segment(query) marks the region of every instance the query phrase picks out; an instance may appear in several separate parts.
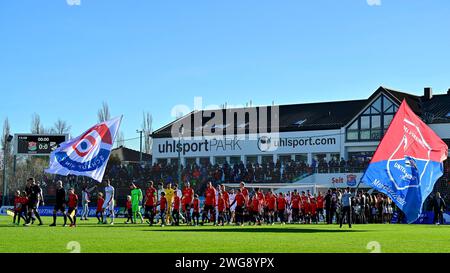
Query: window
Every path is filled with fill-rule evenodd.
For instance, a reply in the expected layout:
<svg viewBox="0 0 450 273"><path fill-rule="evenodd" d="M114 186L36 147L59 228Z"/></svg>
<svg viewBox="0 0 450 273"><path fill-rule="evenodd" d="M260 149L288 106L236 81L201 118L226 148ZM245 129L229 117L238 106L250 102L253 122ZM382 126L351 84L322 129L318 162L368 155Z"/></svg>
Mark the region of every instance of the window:
<svg viewBox="0 0 450 273"><path fill-rule="evenodd" d="M384 135L393 118L395 113L397 112L398 108L394 103L384 96L380 96L376 101L365 110L361 116L352 123L347 129L346 137L347 141L376 141L381 139Z"/></svg>
<svg viewBox="0 0 450 273"><path fill-rule="evenodd" d="M381 97L378 99L372 104L371 109L372 114L376 113L380 113L382 108L382 97Z"/></svg>
<svg viewBox="0 0 450 273"><path fill-rule="evenodd" d="M358 125L359 120L356 120L347 130L347 139L350 140L358 140L358 136L359 132Z"/></svg>
<svg viewBox="0 0 450 273"><path fill-rule="evenodd" d="M384 129L387 129L392 121L394 116L395 115L384 115Z"/></svg>

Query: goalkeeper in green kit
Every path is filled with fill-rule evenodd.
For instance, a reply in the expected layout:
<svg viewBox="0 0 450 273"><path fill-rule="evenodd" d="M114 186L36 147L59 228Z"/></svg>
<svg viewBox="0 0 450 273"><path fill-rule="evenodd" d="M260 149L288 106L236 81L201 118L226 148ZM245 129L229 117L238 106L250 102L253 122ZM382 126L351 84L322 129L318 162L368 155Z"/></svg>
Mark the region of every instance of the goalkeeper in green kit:
<svg viewBox="0 0 450 273"><path fill-rule="evenodd" d="M131 193L132 201L131 199L132 206L132 210L133 216L132 221L135 225L137 217L139 217L141 221L141 225L144 221L141 211L141 205L143 198L143 194L141 190L133 183L132 183L130 187L131 189Z"/></svg>

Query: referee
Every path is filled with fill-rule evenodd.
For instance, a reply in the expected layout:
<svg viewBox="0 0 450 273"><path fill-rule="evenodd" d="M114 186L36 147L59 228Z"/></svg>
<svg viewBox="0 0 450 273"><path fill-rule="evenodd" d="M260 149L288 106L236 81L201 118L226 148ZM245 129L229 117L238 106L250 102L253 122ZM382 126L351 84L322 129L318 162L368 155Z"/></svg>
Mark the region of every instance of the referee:
<svg viewBox="0 0 450 273"><path fill-rule="evenodd" d="M57 214L59 212L61 212L64 218L64 223L63 227L66 227L67 221L67 216L65 211L66 205L66 193L63 187L62 181L58 181L57 183L56 198L56 204L54 208L53 215L53 223L49 226L54 227L56 226Z"/></svg>

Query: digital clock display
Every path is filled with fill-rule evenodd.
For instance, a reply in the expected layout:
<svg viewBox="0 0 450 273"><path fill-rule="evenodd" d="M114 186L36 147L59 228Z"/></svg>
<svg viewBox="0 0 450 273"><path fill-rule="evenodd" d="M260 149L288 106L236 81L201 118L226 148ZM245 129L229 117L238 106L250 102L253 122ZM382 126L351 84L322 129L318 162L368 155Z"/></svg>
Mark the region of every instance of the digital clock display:
<svg viewBox="0 0 450 273"><path fill-rule="evenodd" d="M67 140L67 135L32 135L25 134L21 135L16 135L16 155L48 155L56 149L59 145Z"/></svg>

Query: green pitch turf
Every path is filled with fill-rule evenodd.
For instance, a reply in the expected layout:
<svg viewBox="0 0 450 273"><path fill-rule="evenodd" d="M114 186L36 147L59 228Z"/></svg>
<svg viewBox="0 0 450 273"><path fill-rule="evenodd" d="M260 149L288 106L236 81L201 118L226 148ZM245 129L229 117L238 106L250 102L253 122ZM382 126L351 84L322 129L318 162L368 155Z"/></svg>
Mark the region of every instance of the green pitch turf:
<svg viewBox="0 0 450 273"><path fill-rule="evenodd" d="M450 253L450 226L408 225L357 225L351 230L347 227L340 230L338 226L314 225L281 225L257 227L253 226L237 227L232 226L220 227L207 226L203 227L149 227L145 225L125 225L123 219L118 219L115 226L97 225L93 218L88 222L80 222L78 228L49 227L50 218L43 218L47 225L41 227L35 226L27 227L11 225L12 217L0 216L0 253L69 253L68 243L74 241L79 243L82 253L233 253L369 253L368 244L372 242L378 242L383 253L432 253L441 252ZM63 223L62 218L58 218L59 224Z"/></svg>

